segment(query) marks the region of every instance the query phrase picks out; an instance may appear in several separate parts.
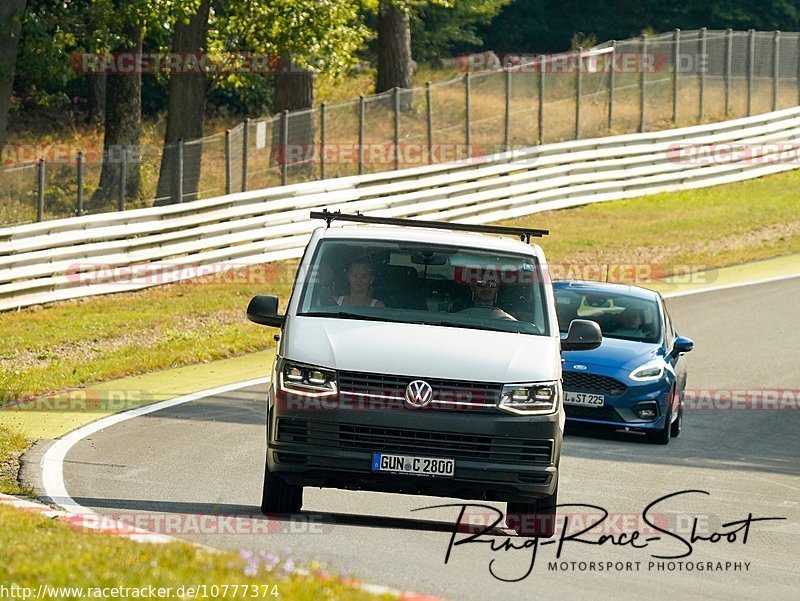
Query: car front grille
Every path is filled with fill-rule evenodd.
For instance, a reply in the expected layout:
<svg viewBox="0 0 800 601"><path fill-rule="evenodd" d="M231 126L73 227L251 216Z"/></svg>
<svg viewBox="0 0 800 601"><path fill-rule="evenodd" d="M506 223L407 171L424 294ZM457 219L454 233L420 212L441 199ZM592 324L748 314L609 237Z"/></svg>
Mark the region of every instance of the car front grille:
<svg viewBox="0 0 800 601"><path fill-rule="evenodd" d="M569 405L565 405L565 413L567 418L582 419L587 419L612 422L624 422L621 416L614 408L606 406L600 407L589 407Z"/></svg>
<svg viewBox="0 0 800 601"><path fill-rule="evenodd" d="M279 442L308 444L317 447L370 452L380 452L481 461L509 463L520 462L526 463L551 464L554 441L549 439L539 440L505 437L497 437L401 428L358 425L290 418L278 418L277 423L277 437Z"/></svg>
<svg viewBox="0 0 800 601"><path fill-rule="evenodd" d="M563 386L564 390L576 392L600 393L612 396L621 396L626 392L627 388L625 384L614 378L606 376L583 372L565 371L562 372Z"/></svg>
<svg viewBox="0 0 800 601"><path fill-rule="evenodd" d="M409 383L415 380L423 380L432 386L434 398L428 408L443 410L456 410L471 409L481 411L495 411L503 386L497 383L463 381L421 377L341 371L337 374L340 393L362 397L387 398L396 399L402 402L405 397L405 390Z"/></svg>

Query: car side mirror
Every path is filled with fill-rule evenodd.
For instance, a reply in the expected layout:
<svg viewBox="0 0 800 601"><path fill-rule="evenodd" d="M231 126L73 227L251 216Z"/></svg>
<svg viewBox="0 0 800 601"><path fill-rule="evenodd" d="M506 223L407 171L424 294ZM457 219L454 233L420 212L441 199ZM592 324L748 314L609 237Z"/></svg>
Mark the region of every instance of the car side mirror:
<svg viewBox="0 0 800 601"><path fill-rule="evenodd" d="M271 295L256 295L250 301L247 308L247 318L256 324L274 327L281 328L284 322L285 316L277 313L278 309L278 297Z"/></svg>
<svg viewBox="0 0 800 601"><path fill-rule="evenodd" d="M688 352L692 350L694 346L694 341L686 337L678 336L674 341L672 353L675 355Z"/></svg>
<svg viewBox="0 0 800 601"><path fill-rule="evenodd" d="M561 340L561 351L572 351L591 350L600 346L602 342L602 333L598 324L591 320L575 319L570 322L567 337Z"/></svg>

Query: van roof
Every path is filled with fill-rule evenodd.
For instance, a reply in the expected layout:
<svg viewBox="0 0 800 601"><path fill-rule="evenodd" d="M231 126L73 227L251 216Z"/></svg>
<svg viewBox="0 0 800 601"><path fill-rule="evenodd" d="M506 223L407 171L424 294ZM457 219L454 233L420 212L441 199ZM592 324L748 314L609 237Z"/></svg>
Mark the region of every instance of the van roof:
<svg viewBox="0 0 800 601"><path fill-rule="evenodd" d="M328 229L324 226L315 230L321 238L332 239L379 240L407 241L439 244L532 255L543 258L543 252L537 244L528 244L506 236L459 232L446 230L415 228L411 226L344 225L333 224Z"/></svg>

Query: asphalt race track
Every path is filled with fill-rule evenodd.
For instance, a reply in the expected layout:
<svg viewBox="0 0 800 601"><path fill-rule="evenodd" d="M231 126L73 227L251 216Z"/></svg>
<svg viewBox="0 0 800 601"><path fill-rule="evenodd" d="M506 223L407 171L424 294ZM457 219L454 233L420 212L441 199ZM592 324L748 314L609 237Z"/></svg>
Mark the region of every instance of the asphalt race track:
<svg viewBox="0 0 800 601"><path fill-rule="evenodd" d="M326 560L337 570L351 569L362 580L453 599L494 600L551 598L636 599L688 598L719 599L795 599L800 586L800 412L796 408L774 411L711 409L686 413L683 434L665 447L647 445L637 435L568 432L562 457L559 502L599 506L610 512L600 534L641 533L636 546L607 543L601 546L566 540L556 567L556 544L540 544L531 574L517 582L503 582L492 575L512 581L527 574L534 548L510 549L501 546L509 540L519 548L530 538L506 537L506 529L494 529L495 552L488 543L456 545L446 566L444 561L458 507L414 512L416 508L459 500L328 490L306 489L303 515L279 522L267 522L258 512L265 450L265 385L181 405L112 426L77 444L68 455L64 469L67 491L78 503L109 516L147 515L152 528L161 524L161 531L218 548L268 550L284 555L289 548L295 561ZM696 348L688 357L690 390L800 390L799 278L672 299L667 303L680 333L695 339ZM652 530L641 518L647 504L668 494L689 489L705 490L667 499L649 511L653 522L688 540L696 517L698 534L726 533L738 527L722 525L752 517L783 517L787 520L752 522L745 545L741 529L733 542L696 540L691 556L670 560L651 557L684 555L689 547L675 537ZM192 536L186 515L240 516L240 521L207 520L210 533ZM571 520L570 532L577 534L577 525L598 519L598 509L562 508ZM469 536L463 528L456 540ZM660 534L661 540L642 542Z"/></svg>

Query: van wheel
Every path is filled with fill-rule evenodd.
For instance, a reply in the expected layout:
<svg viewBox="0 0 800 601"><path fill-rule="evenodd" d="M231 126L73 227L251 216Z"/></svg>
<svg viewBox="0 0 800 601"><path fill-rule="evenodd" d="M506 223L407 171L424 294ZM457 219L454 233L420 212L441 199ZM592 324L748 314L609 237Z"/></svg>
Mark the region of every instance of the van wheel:
<svg viewBox="0 0 800 601"><path fill-rule="evenodd" d="M528 502L507 502L506 525L522 536L533 536L543 538L551 538L555 532L557 497L557 490L551 495Z"/></svg>
<svg viewBox="0 0 800 601"><path fill-rule="evenodd" d="M261 508L262 513L267 514L281 514L298 513L302 507L303 487L289 484L279 477L269 471L268 465L265 465L265 472L262 497Z"/></svg>

